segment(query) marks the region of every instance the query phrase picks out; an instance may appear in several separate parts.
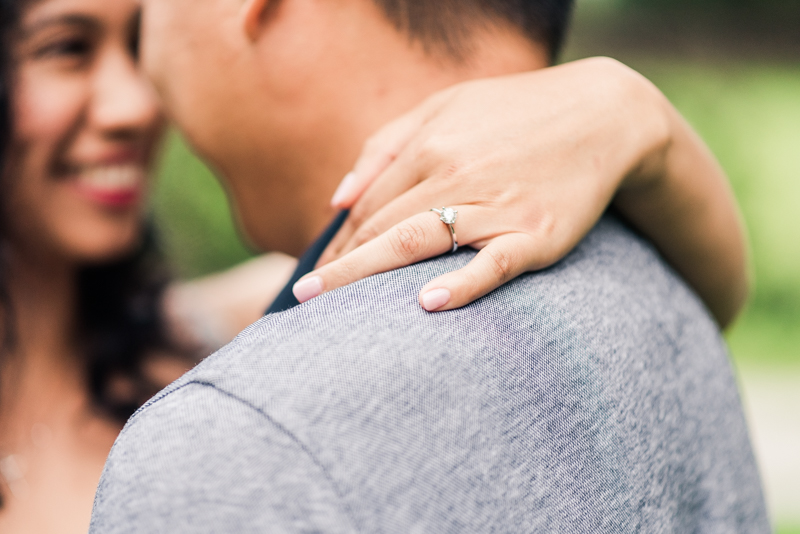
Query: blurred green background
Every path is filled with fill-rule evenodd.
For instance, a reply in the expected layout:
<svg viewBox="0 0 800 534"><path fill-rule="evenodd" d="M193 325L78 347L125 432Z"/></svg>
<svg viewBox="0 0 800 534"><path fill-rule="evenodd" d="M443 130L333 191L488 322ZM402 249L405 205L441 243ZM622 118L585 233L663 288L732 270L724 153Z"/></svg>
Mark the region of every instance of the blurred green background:
<svg viewBox="0 0 800 534"><path fill-rule="evenodd" d="M792 482L800 473L800 383L800 155L800 0L709 0L705 2L665 0L579 0L576 19L564 60L596 55L611 55L640 71L658 85L711 146L731 179L748 226L752 246L755 289L748 310L726 335L738 370L774 517L780 533L800 533L800 481ZM169 259L179 276L192 277L215 271L244 260L252 254L237 235L223 191L211 173L191 155L178 136L173 134L168 141L154 196L154 212ZM787 391L775 394L778 382Z"/></svg>

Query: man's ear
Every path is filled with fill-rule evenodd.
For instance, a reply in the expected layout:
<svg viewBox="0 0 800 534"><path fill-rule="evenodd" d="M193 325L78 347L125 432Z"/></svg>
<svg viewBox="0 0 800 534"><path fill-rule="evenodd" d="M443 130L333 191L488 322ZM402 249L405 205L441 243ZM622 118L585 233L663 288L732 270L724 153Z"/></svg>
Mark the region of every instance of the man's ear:
<svg viewBox="0 0 800 534"><path fill-rule="evenodd" d="M243 28L246 34L251 41L255 41L260 34L267 10L271 3L278 0L245 0L241 8L241 19Z"/></svg>

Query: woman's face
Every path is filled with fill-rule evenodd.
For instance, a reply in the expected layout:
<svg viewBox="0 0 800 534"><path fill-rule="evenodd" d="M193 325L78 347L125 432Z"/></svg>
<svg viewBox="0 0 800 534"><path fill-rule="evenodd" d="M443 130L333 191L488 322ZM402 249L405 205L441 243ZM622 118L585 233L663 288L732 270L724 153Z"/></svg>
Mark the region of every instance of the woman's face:
<svg viewBox="0 0 800 534"><path fill-rule="evenodd" d="M59 256L76 263L108 260L130 251L139 239L147 174L164 124L153 92L137 70L138 0L31 0L25 3L15 48L14 129L6 185L9 202L9 228L12 241L20 247Z"/></svg>

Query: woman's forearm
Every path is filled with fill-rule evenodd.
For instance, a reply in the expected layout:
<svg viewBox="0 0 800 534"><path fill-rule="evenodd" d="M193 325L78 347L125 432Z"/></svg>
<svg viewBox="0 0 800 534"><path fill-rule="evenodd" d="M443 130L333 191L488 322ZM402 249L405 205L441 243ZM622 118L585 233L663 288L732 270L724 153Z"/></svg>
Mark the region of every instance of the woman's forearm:
<svg viewBox="0 0 800 534"><path fill-rule="evenodd" d="M167 291L164 298L164 310L168 331L176 345L191 354L197 354L204 357L232 340L240 331L263 315L266 309L288 280L296 265L296 259L277 253L263 255L224 271L188 282L174 283Z"/></svg>
<svg viewBox="0 0 800 534"><path fill-rule="evenodd" d="M624 181L613 203L625 217L646 236L652 240L665 258L694 288L723 328L729 325L745 304L749 289L748 250L744 226L728 179L709 149L668 101L658 92L662 111L668 119L669 133L662 150L648 158L641 167Z"/></svg>

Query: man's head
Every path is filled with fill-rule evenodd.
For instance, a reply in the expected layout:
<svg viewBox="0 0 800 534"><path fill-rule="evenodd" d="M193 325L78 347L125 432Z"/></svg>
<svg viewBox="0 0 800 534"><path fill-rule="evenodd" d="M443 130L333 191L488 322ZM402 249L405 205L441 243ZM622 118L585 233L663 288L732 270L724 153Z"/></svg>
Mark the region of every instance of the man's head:
<svg viewBox="0 0 800 534"><path fill-rule="evenodd" d="M493 23L511 24L533 41L544 47L552 60L556 58L561 48L573 4L571 0L373 0L398 30L419 41L430 50L444 52L457 59L465 57L471 34L475 29Z"/></svg>
<svg viewBox="0 0 800 534"><path fill-rule="evenodd" d="M435 91L471 79L546 67L560 45L572 0L299 0L144 0L142 59L145 67L163 98L166 108L193 146L226 180L245 231L259 247L299 254L332 215L328 199L357 156L363 142L376 128L413 107Z"/></svg>

